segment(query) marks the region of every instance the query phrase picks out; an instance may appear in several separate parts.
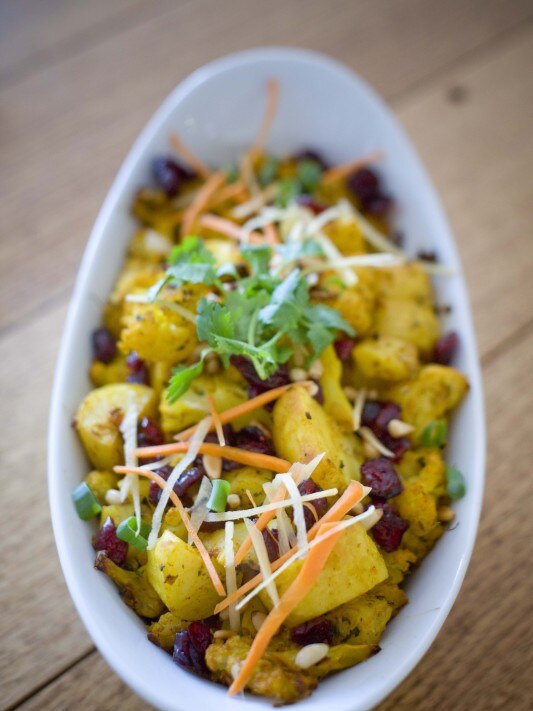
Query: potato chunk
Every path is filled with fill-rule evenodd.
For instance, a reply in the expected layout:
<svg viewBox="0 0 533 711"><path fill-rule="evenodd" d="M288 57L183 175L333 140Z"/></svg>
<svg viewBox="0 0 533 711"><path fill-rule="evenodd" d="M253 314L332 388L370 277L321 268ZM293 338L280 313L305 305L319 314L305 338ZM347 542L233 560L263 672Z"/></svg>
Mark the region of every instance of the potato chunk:
<svg viewBox="0 0 533 711"><path fill-rule="evenodd" d="M413 300L393 298L387 298L380 302L375 315L374 330L377 335L398 338L413 344L417 347L422 357L430 359L440 332L439 322L431 306L419 303Z"/></svg>
<svg viewBox="0 0 533 711"><path fill-rule="evenodd" d="M382 338L364 340L356 345L352 353L356 364L366 378L395 382L409 379L415 375L419 365L416 345L394 337L380 337Z"/></svg>
<svg viewBox="0 0 533 711"><path fill-rule="evenodd" d="M324 397L324 410L344 429L353 431L353 424L352 407L345 394L341 386L342 368L341 362L337 356L334 347L330 346L322 353L321 360L323 367L323 374L320 381Z"/></svg>
<svg viewBox="0 0 533 711"><path fill-rule="evenodd" d="M262 505L264 501L265 495L263 488L263 484L273 481L273 475L270 471L263 469L251 467L243 467L229 472L223 472L223 478L229 482L231 487L230 493L240 495L241 501L239 508L247 508L252 506L247 495L248 490L258 505Z"/></svg>
<svg viewBox="0 0 533 711"><path fill-rule="evenodd" d="M295 608L286 621L287 626L294 626L318 616L322 615L356 597L363 594L387 578L388 574L385 563L374 542L360 524L354 524L341 535L329 557L313 588ZM302 560L296 560L277 579L277 586L280 596L287 590L297 576L304 564ZM263 603L270 609L272 604L265 590L259 594Z"/></svg>
<svg viewBox="0 0 533 711"><path fill-rule="evenodd" d="M319 662L305 669L305 672L315 678L320 679L336 671L352 667L364 661L381 650L378 645L372 644L340 644L330 647L326 657ZM277 652L272 652L270 656L280 661L286 666L295 671L300 670L295 659L300 649Z"/></svg>
<svg viewBox="0 0 533 711"><path fill-rule="evenodd" d="M188 620L202 619L211 615L216 604L220 599L209 577L201 557L197 549L189 545L166 529L153 549L148 551L147 575L150 582L170 611L180 618Z"/></svg>
<svg viewBox="0 0 533 711"><path fill-rule="evenodd" d="M422 266L416 263L405 264L385 269L376 270L378 280L378 293L381 298L408 300L414 301L420 304L430 306L433 302L433 293L429 276Z"/></svg>
<svg viewBox="0 0 533 711"><path fill-rule="evenodd" d="M84 399L79 407L74 420L76 428L88 457L95 469L102 470L112 470L114 466L123 463L123 443L118 424L120 416L124 414L130 405L135 406L141 416L154 417L157 409L155 393L151 388L144 385L136 384L118 383L104 386L91 391Z"/></svg>
<svg viewBox="0 0 533 711"><path fill-rule="evenodd" d="M413 380L389 388L385 395L402 406L402 419L411 424L415 427L414 437L419 436L426 425L433 421L444 417L458 405L468 390L468 383L464 375L451 367L433 364L422 367L417 377Z"/></svg>
<svg viewBox="0 0 533 711"><path fill-rule="evenodd" d="M274 425L273 434L275 449L280 456L292 462L297 461L307 462L322 452L327 452L312 476L313 480L324 489L332 487L344 490L351 479L359 477L360 461L355 458L355 445L350 449L350 440L356 440L354 435L341 432L335 422L303 387L294 387L287 391L277 402L273 412Z"/></svg>

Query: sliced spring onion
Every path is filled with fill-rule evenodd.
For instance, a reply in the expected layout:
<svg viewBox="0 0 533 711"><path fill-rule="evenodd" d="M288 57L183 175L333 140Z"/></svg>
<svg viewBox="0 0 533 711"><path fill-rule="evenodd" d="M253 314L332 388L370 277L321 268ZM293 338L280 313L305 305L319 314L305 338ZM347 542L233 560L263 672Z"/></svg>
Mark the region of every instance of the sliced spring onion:
<svg viewBox="0 0 533 711"><path fill-rule="evenodd" d="M140 520L140 529L138 533L137 528L137 521L135 516L131 516L119 524L116 534L118 538L124 541L138 549L144 552L147 548L148 542L148 537L150 533L151 527L149 524L144 521Z"/></svg>
<svg viewBox="0 0 533 711"><path fill-rule="evenodd" d="M230 492L231 487L229 482L223 479L219 479L212 482L213 485L210 497L208 501L207 506L210 510L219 513L224 512L226 508L227 498Z"/></svg>
<svg viewBox="0 0 533 711"><path fill-rule="evenodd" d="M461 498L466 494L466 483L463 474L453 466L448 465L446 466L447 488L447 494L453 501Z"/></svg>
<svg viewBox="0 0 533 711"><path fill-rule="evenodd" d="M447 434L447 426L445 420L436 420L429 423L423 430L420 436L420 441L424 447L442 447L446 444Z"/></svg>
<svg viewBox="0 0 533 711"><path fill-rule="evenodd" d="M102 508L92 491L84 481L75 488L71 495L77 513L80 519L84 520L88 520L100 514Z"/></svg>

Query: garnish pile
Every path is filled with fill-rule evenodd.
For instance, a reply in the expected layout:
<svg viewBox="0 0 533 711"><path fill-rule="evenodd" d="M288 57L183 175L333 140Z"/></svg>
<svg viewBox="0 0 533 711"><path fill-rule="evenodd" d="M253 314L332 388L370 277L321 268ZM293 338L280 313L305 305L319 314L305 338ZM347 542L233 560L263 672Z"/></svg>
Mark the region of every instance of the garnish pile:
<svg viewBox="0 0 533 711"><path fill-rule="evenodd" d="M246 690L286 703L309 695L322 677L363 661L377 652L384 628L408 600L401 582L431 549L455 515L449 503L465 494L463 474L443 461L449 417L468 389L465 377L451 365L460 341L454 332L441 334L429 275L449 273L439 262L407 258L393 229L394 203L378 174L379 153L332 167L313 149L282 158L266 153L267 138L275 118L279 89L275 81L269 83L265 117L255 143L236 164L213 170L197 158L177 135L170 140L174 154L153 159L153 184L139 190L132 209L140 224L123 269L104 309L103 324L93 335L92 389L79 406L74 423L93 469L71 495L80 519L100 518L94 538L97 567L116 583L125 602L148 623L148 637L182 668L230 687L230 695Z"/></svg>

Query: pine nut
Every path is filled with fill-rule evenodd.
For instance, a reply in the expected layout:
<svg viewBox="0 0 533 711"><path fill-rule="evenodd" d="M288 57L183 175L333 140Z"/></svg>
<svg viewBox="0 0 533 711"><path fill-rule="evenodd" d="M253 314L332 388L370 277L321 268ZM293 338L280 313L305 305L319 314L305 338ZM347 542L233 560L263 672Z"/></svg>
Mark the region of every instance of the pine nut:
<svg viewBox="0 0 533 711"><path fill-rule="evenodd" d="M289 377L292 382L300 382L306 380L308 377L308 373L302 368L292 368L289 373Z"/></svg>
<svg viewBox="0 0 533 711"><path fill-rule="evenodd" d="M216 479L220 479L222 471L222 461L221 457L205 454L207 455L203 455L203 465L209 478L213 480Z"/></svg>
<svg viewBox="0 0 533 711"><path fill-rule="evenodd" d="M229 508L235 510L239 508L241 504L241 500L239 495L235 494L229 494L227 498L227 504Z"/></svg>
<svg viewBox="0 0 533 711"><path fill-rule="evenodd" d="M252 623L256 630L259 631L259 630L263 624L266 618L266 616L263 612L259 611L255 611L252 615L251 617Z"/></svg>
<svg viewBox="0 0 533 711"><path fill-rule="evenodd" d="M455 517L455 511L451 507L447 506L443 506L438 509L438 517L441 522L447 523L452 521Z"/></svg>
<svg viewBox="0 0 533 711"><path fill-rule="evenodd" d="M356 389L353 387L348 385L343 388L344 393L348 399L349 400L353 402L356 398L358 393Z"/></svg>
<svg viewBox="0 0 533 711"><path fill-rule="evenodd" d="M310 382L307 387L310 396L312 397L316 396L319 391L319 389L318 385L314 382Z"/></svg>
<svg viewBox="0 0 533 711"><path fill-rule="evenodd" d="M122 503L121 492L115 489L110 489L106 492L105 497L106 503L110 505L114 505Z"/></svg>
<svg viewBox="0 0 533 711"><path fill-rule="evenodd" d="M235 635L235 633L231 630L216 630L213 635L214 639L218 639L225 640Z"/></svg>
<svg viewBox="0 0 533 711"><path fill-rule="evenodd" d="M314 643L316 644L311 644L304 647L296 654L295 663L299 668L306 669L316 664L326 657L329 651L329 645L322 643Z"/></svg>
<svg viewBox="0 0 533 711"><path fill-rule="evenodd" d="M388 422L387 428L388 432L393 438L398 438L406 436L410 434L414 431L414 427L411 425L398 419L393 419Z"/></svg>
<svg viewBox="0 0 533 711"><path fill-rule="evenodd" d="M323 365L321 361L316 359L309 369L309 376L313 379L317 380L321 378L323 374L324 370Z"/></svg>

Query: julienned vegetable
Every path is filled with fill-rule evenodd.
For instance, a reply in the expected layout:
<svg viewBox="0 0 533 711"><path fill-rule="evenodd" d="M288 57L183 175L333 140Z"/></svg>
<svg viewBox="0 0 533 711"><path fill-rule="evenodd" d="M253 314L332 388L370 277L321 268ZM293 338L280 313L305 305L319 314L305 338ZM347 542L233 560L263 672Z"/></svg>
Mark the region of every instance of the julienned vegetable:
<svg viewBox="0 0 533 711"><path fill-rule="evenodd" d="M403 581L431 550L454 515L449 503L465 494L464 476L443 460L449 417L469 389L464 375L449 365L457 339L441 334L427 265L412 260L391 241L392 201L375 168L379 153L332 167L313 149L286 157L270 156L264 151L279 92L274 81L268 84L267 111L256 141L233 168L214 170L191 154L179 136L171 139L177 156L155 156L152 184L140 190L132 207L139 224L122 271L104 309L102 325L93 339L94 359L90 373L95 388L82 400L74 421L92 469L72 497L82 519L100 517L100 529L92 542L98 553L96 567L116 583L125 600L148 624L149 639L168 652L180 667L229 686L232 694L243 689L288 704L309 695L322 677L363 661L378 652L384 628L407 602Z"/></svg>

